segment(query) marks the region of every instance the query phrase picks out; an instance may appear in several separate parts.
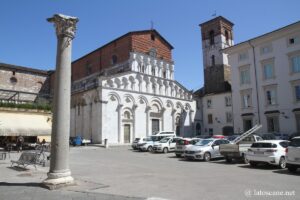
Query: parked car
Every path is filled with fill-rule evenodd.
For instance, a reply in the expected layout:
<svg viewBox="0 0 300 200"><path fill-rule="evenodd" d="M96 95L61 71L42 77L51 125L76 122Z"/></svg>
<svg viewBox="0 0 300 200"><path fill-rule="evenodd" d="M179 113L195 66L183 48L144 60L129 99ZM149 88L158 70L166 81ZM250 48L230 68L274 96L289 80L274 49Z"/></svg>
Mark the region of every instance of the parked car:
<svg viewBox="0 0 300 200"><path fill-rule="evenodd" d="M195 144L201 140L200 138L181 138L183 139L179 139L176 143L175 149L175 153L176 157L180 157L183 156L184 152L185 152L186 148Z"/></svg>
<svg viewBox="0 0 300 200"><path fill-rule="evenodd" d="M222 139L216 139L212 138L210 139L204 139L198 142L194 145L187 148L184 154L184 157L187 159L200 160L209 161L214 158L224 157L220 154L219 149L219 145L222 144L228 144L229 142L228 140Z"/></svg>
<svg viewBox="0 0 300 200"><path fill-rule="evenodd" d="M292 172L296 172L299 167L300 169L300 137L296 137L294 138L293 138L289 144L289 145L287 149L286 160L286 165L289 171Z"/></svg>
<svg viewBox="0 0 300 200"><path fill-rule="evenodd" d="M194 138L207 139L213 137L210 135L198 135Z"/></svg>
<svg viewBox="0 0 300 200"><path fill-rule="evenodd" d="M265 141L261 141L253 143L246 154L246 158L249 162L250 165L254 167L258 165L257 164L261 163L274 165L279 166L283 170L286 166L286 149L289 143L289 141L285 140L263 140Z"/></svg>
<svg viewBox="0 0 300 200"><path fill-rule="evenodd" d="M223 135L214 135L210 137L212 138L221 139L225 139L227 137Z"/></svg>
<svg viewBox="0 0 300 200"><path fill-rule="evenodd" d="M233 159L237 160L237 159L241 160L241 159L245 161L246 164L248 162L246 158L245 160L245 154L254 142L260 141L264 140L259 136L255 135L251 135L246 137L243 140L237 143L223 144L220 145L220 152L225 158L227 162L232 162Z"/></svg>
<svg viewBox="0 0 300 200"><path fill-rule="evenodd" d="M135 138L132 144L133 145L131 145L134 150L138 150L139 149L138 145L139 147L139 144L141 144L146 141L146 138L141 137L139 138Z"/></svg>
<svg viewBox="0 0 300 200"><path fill-rule="evenodd" d="M155 142L157 142L164 138L166 136L149 136L151 137L144 138L143 141L137 144L137 149L139 149L141 151L147 151L152 152L153 150L154 141Z"/></svg>
<svg viewBox="0 0 300 200"><path fill-rule="evenodd" d="M277 141L278 140L289 140L289 135L288 134L280 133L274 133L274 135Z"/></svg>
<svg viewBox="0 0 300 200"><path fill-rule="evenodd" d="M274 134L275 133L262 133L264 134L259 134L263 140L276 140L276 138Z"/></svg>
<svg viewBox="0 0 300 200"><path fill-rule="evenodd" d="M182 138L179 137L168 137L164 138L158 142L155 142L153 146L153 151L156 152L160 152L167 153L175 150L176 142L180 139Z"/></svg>
<svg viewBox="0 0 300 200"><path fill-rule="evenodd" d="M300 137L300 132L295 132L297 133L294 133L289 136L289 140L291 140L296 137Z"/></svg>

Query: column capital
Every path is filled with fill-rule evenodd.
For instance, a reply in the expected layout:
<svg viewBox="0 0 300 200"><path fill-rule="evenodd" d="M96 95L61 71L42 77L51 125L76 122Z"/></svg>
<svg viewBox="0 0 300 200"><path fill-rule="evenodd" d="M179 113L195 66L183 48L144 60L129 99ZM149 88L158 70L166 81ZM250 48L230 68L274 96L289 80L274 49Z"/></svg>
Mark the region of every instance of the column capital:
<svg viewBox="0 0 300 200"><path fill-rule="evenodd" d="M47 21L51 23L54 23L54 25L56 29L56 33L57 37L63 36L64 37L68 37L72 39L75 37L76 27L76 23L80 20L76 17L66 16L67 15L59 14L54 14L52 18L48 18Z"/></svg>

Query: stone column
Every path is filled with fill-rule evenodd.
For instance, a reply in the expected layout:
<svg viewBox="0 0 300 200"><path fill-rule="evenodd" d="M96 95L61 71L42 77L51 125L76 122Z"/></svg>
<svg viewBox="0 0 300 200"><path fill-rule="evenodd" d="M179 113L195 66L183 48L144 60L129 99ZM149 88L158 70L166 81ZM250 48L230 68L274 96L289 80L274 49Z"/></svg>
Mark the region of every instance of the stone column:
<svg viewBox="0 0 300 200"><path fill-rule="evenodd" d="M71 176L71 172L69 168L69 147L70 125L70 108L71 86L71 56L72 40L74 37L76 29L76 24L79 18L56 14L51 18L47 19L47 21L53 23L56 29L57 41L57 47L56 66L54 95L53 106L53 119L51 139L51 155L50 168L47 179L43 183L51 189L75 183L74 180Z"/></svg>

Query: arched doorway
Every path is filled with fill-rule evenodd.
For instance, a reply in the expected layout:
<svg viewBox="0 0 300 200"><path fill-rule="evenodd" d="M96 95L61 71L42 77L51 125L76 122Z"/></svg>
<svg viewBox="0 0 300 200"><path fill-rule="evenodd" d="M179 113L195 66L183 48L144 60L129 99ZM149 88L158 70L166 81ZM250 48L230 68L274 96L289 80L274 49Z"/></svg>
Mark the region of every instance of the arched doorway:
<svg viewBox="0 0 300 200"><path fill-rule="evenodd" d="M196 125L196 135L201 135L201 125L202 124L198 123Z"/></svg>

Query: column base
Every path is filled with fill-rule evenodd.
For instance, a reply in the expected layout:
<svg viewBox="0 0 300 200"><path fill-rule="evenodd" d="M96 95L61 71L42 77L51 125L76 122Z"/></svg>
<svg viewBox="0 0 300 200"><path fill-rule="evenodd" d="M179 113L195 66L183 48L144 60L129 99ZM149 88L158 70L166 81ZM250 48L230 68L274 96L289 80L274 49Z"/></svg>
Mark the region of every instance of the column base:
<svg viewBox="0 0 300 200"><path fill-rule="evenodd" d="M67 173L67 176L63 176L63 173L48 173L48 178L42 182L42 185L46 188L52 190L58 189L63 187L76 185L76 184L73 177L69 174L71 173Z"/></svg>

